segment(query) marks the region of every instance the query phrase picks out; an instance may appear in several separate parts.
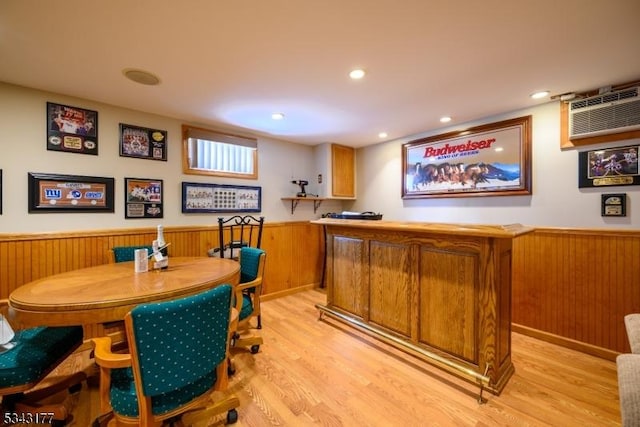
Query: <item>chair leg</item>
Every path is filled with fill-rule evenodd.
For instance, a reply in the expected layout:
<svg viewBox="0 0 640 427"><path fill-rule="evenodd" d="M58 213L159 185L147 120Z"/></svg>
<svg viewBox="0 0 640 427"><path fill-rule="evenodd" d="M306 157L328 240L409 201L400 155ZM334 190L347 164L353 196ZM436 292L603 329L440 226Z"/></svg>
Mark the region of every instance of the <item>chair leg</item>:
<svg viewBox="0 0 640 427"><path fill-rule="evenodd" d="M191 425L199 420L205 420L222 413L227 412L227 418L226 420L227 424L234 424L238 418L236 407L237 409L240 405L239 399L235 396L230 396L217 401L213 404L203 409L197 411L185 413L182 417L182 422L186 425Z"/></svg>
<svg viewBox="0 0 640 427"><path fill-rule="evenodd" d="M232 359L229 357L227 360L228 364L227 368L227 372L229 377L233 376L236 372L235 366Z"/></svg>
<svg viewBox="0 0 640 427"><path fill-rule="evenodd" d="M261 316L259 313L257 316L257 329L262 329Z"/></svg>
<svg viewBox="0 0 640 427"><path fill-rule="evenodd" d="M94 420L92 424L92 427L106 427L108 426L110 421L114 418L114 416L113 412L111 412L104 414L100 415L96 418Z"/></svg>
<svg viewBox="0 0 640 427"><path fill-rule="evenodd" d="M260 345L264 344L261 336L248 334L244 335L241 334L239 338L235 342L235 348L242 347L249 347L252 354L258 353Z"/></svg>

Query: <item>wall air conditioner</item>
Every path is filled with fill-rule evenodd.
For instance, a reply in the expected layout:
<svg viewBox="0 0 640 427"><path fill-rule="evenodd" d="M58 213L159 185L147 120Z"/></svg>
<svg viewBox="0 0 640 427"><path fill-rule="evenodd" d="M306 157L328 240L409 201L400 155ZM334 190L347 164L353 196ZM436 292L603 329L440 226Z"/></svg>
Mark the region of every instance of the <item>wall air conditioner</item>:
<svg viewBox="0 0 640 427"><path fill-rule="evenodd" d="M627 89L606 93L587 98L571 101L569 105L569 138L574 139L623 132L640 128L640 86Z"/></svg>

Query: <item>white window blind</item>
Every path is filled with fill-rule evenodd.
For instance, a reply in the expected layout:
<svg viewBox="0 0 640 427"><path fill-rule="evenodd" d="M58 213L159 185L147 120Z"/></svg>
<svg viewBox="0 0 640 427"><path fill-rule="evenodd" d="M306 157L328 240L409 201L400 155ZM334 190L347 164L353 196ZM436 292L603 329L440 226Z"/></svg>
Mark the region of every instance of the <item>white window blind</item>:
<svg viewBox="0 0 640 427"><path fill-rule="evenodd" d="M196 139L192 139L191 141L195 149L192 158L191 167L194 168L225 172L254 174L253 159L255 148L241 146L208 140Z"/></svg>

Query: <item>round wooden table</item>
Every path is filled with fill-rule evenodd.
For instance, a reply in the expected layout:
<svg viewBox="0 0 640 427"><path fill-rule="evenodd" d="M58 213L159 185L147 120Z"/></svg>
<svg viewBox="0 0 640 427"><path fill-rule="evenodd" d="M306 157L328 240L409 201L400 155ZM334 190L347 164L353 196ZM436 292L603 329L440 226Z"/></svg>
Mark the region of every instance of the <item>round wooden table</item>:
<svg viewBox="0 0 640 427"><path fill-rule="evenodd" d="M106 264L62 273L37 280L24 285L12 292L9 298L10 314L12 322L23 327L40 325L53 326L82 325L121 321L131 309L142 303L167 300L195 294L218 285L227 283L235 285L239 282L239 262L229 259L197 257L190 258L170 257L168 269L151 271L143 273L135 273L133 262Z"/></svg>

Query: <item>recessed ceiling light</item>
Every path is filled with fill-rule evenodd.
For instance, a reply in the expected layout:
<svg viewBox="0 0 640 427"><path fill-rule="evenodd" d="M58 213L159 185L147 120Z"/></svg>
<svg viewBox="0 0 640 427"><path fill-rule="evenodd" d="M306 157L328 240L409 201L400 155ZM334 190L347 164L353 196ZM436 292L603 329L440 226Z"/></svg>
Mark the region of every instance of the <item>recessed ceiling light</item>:
<svg viewBox="0 0 640 427"><path fill-rule="evenodd" d="M357 80L358 79L362 79L365 75L365 71L362 69L355 69L351 71L349 75L351 79Z"/></svg>
<svg viewBox="0 0 640 427"><path fill-rule="evenodd" d="M387 137L389 135L385 132L380 132L378 135L378 137L382 139Z"/></svg>
<svg viewBox="0 0 640 427"><path fill-rule="evenodd" d="M137 83L148 85L157 85L160 83L160 79L155 75L147 71L142 70L138 69L124 69L122 72L125 77Z"/></svg>
<svg viewBox="0 0 640 427"><path fill-rule="evenodd" d="M285 117L283 113L279 113L273 113L271 116L273 120L281 120Z"/></svg>
<svg viewBox="0 0 640 427"><path fill-rule="evenodd" d="M531 94L530 97L533 99L539 99L544 98L548 96L550 92L548 91L539 91Z"/></svg>
<svg viewBox="0 0 640 427"><path fill-rule="evenodd" d="M452 118L448 116L444 116L440 118L440 122L445 123L451 122Z"/></svg>

